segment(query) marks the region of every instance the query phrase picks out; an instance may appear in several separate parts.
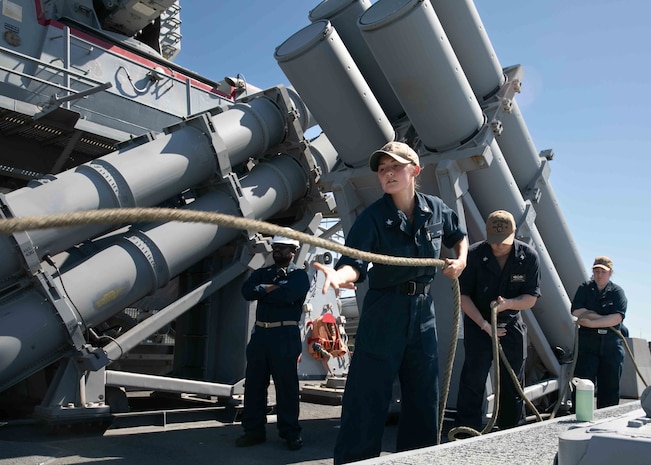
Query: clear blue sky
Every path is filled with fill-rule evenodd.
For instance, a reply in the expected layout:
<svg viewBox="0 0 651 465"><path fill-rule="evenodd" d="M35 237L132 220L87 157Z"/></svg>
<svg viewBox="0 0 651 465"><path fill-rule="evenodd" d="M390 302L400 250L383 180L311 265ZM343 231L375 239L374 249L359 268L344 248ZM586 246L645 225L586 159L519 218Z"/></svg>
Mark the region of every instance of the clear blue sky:
<svg viewBox="0 0 651 465"><path fill-rule="evenodd" d="M502 67L521 64L524 69L523 91L516 98L538 151L550 148L554 150L550 180L587 270L596 255L609 255L616 265L613 281L623 287L629 300L626 322L633 337L651 338L651 314L648 297L651 244L647 236L651 227L651 127L649 115L651 108L651 30L649 23L651 4L646 0L562 0L532 1L510 0L476 0L475 3ZM309 24L308 12L321 2L314 0L254 0L243 2L215 2L211 0L181 0L182 37L181 51L175 62L214 80L240 73L253 85L262 88L289 83L273 57L274 49L294 33Z"/></svg>

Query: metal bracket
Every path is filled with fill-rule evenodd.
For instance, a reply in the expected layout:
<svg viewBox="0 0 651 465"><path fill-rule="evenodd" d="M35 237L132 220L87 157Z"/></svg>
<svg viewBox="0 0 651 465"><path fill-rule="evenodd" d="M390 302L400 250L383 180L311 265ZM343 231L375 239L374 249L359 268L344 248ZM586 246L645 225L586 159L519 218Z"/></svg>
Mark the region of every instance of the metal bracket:
<svg viewBox="0 0 651 465"><path fill-rule="evenodd" d="M539 186L543 183L547 183L550 175L550 168L547 159L541 159L541 164L533 178L526 186L523 192L523 197L525 200L529 200L534 203L538 203L542 195L542 191Z"/></svg>
<svg viewBox="0 0 651 465"><path fill-rule="evenodd" d="M70 301L60 294L53 281L50 275L44 272L40 272L34 276L48 299L53 305L61 318L75 348L79 351L87 344L83 333L83 321L77 318L77 313L73 308Z"/></svg>
<svg viewBox="0 0 651 465"><path fill-rule="evenodd" d="M529 245L533 245L533 240L531 236L531 230L535 223L536 213L530 200L525 200L525 209L523 213L520 218L516 219L516 237L520 240L529 244Z"/></svg>
<svg viewBox="0 0 651 465"><path fill-rule="evenodd" d="M279 145L268 149L274 155L281 153L291 156L297 160L309 175L308 195L311 199L317 201L318 205L326 208L333 207L318 186L322 173L310 149L310 144L306 139L300 123L299 112L294 105L286 87L282 85L278 85L255 95L241 99L239 101L245 103L257 98L267 98L273 102L285 116L285 138Z"/></svg>
<svg viewBox="0 0 651 465"><path fill-rule="evenodd" d="M45 116L59 107L60 107L61 103L78 100L93 94L104 91L112 87L111 82L106 82L90 89L63 97L59 97L55 94L51 96L49 101L42 111L33 115L32 119L37 120Z"/></svg>
<svg viewBox="0 0 651 465"><path fill-rule="evenodd" d="M217 132L212 120L210 112L205 112L197 115L177 124L165 128L164 132L169 134L183 127L190 126L197 128L207 136L212 146L217 163L217 169L220 177L225 178L231 173L232 168L230 159L226 144Z"/></svg>
<svg viewBox="0 0 651 465"><path fill-rule="evenodd" d="M513 104L514 94L521 92L521 81L524 73L520 64L504 69L507 80L493 97L489 99L488 103L483 106L483 110L492 127L493 133L497 136L501 135L502 129L501 114L510 114L513 110Z"/></svg>
<svg viewBox="0 0 651 465"><path fill-rule="evenodd" d="M154 288L164 287L170 280L168 273L168 268L159 264L166 262L163 255L157 246L146 234L134 229L132 234L125 235L124 239L138 250L148 263Z"/></svg>
<svg viewBox="0 0 651 465"><path fill-rule="evenodd" d="M17 247L25 262L28 272L33 275L39 272L41 269L40 259L33 243L29 235L26 231L18 231L11 235L16 243ZM9 218L14 217L13 212L8 204L6 203L4 195L0 194L0 215L4 218Z"/></svg>

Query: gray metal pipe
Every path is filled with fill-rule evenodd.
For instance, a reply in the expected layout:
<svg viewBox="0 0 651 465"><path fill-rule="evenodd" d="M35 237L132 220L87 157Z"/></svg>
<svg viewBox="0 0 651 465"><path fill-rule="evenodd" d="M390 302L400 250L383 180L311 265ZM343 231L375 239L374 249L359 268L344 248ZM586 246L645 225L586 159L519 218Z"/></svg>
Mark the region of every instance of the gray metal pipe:
<svg viewBox="0 0 651 465"><path fill-rule="evenodd" d="M105 374L105 386L128 387L137 390L154 390L160 392L185 393L189 392L200 395L224 397L229 397L233 395L234 388L233 385L207 382L137 373L120 371L107 370Z"/></svg>
<svg viewBox="0 0 651 465"><path fill-rule="evenodd" d="M57 287L62 280L66 288L58 291L70 301L78 313L77 324L85 330L106 320L129 305L166 284L168 280L215 251L241 234L239 230L212 224L169 222L135 226L111 244L53 280ZM45 298L40 289L30 287L0 302L0 391L36 372L66 354L71 348L69 334L51 301ZM267 218L287 209L292 203L306 194L310 177L296 159L286 155L279 155L269 162L259 164L247 175L240 180L242 197L251 207L254 218ZM240 216L239 203L227 189L215 189L200 197L186 208L199 211L211 211Z"/></svg>
<svg viewBox="0 0 651 465"><path fill-rule="evenodd" d="M226 149L232 166L237 165L281 142L284 136L284 116L277 105L268 98L256 98L247 103L237 103L228 110L213 116L207 114L196 117L197 124L184 123L165 134L159 135L150 142L112 153L57 175L54 179L34 186L22 188L0 197L2 202L14 217L36 216L108 208L144 207L157 205L190 187L205 181L216 173L217 165L216 151ZM108 225L90 225L71 228L38 230L30 231L18 241L25 254L36 254L39 259L48 254L55 254L109 229ZM21 270L23 261L16 251L16 247L8 237L0 240L0 253L4 258L0 263L0 280Z"/></svg>

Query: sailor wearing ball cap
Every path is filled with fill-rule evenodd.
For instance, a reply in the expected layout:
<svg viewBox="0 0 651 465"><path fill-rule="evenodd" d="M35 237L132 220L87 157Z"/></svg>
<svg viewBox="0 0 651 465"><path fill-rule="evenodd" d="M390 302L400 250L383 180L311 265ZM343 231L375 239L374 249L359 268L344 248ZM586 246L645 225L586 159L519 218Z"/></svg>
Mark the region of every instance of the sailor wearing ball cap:
<svg viewBox="0 0 651 465"><path fill-rule="evenodd" d="M436 267L392 266L375 263L369 269L369 263L343 255L333 268L315 262L314 267L326 274L323 293L329 285L337 291L342 288L355 288L355 283L368 279L368 290L365 297L356 336L355 351L349 370L342 405L341 422L334 453L334 464L338 465L378 456L381 451L382 437L394 380L399 376L401 387L401 413L395 450L401 451L435 445L438 437L438 408L439 398L438 345L431 283L437 271ZM417 153L405 142L390 142L371 154L368 167L377 174L384 195L361 212L346 236L346 245L361 250L396 256L439 258L442 246L454 250L457 258L448 258L442 274L452 279L458 277L465 266L467 240L456 213L439 198L415 191L415 180L421 170Z"/></svg>
<svg viewBox="0 0 651 465"><path fill-rule="evenodd" d="M580 325L578 356L574 374L577 378L590 379L597 387L597 409L619 404L619 387L624 357L624 346L622 340L610 327L621 331L627 308L627 299L622 288L610 280L614 271L613 262L608 256L596 256L592 268L593 278L579 286L572 302L572 315L577 317L577 324Z"/></svg>
<svg viewBox="0 0 651 465"><path fill-rule="evenodd" d="M464 338L465 358L459 384L456 425L470 427L478 431L482 429L484 393L487 378L492 362L492 338L491 313L493 306L498 313L498 324L497 333L503 350L520 383L524 383L524 363L526 356L526 327L521 316L521 311L532 307L540 295L540 275L538 254L530 245L516 239L516 223L512 214L504 210L496 210L489 214L486 220L486 240L471 245L468 254L468 264L460 278L461 306L464 313ZM496 422L501 429L513 427L523 423L525 419L523 401L509 376L501 376L500 381L499 411ZM502 363L501 373L507 373Z"/></svg>

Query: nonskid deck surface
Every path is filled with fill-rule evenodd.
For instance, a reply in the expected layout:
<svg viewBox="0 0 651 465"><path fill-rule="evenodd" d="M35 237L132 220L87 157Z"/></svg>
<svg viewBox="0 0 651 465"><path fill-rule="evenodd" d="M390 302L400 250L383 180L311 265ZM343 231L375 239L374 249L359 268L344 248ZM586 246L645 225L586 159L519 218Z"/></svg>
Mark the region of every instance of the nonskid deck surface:
<svg viewBox="0 0 651 465"><path fill-rule="evenodd" d="M78 428L73 432L60 431L53 433L28 422L8 423L0 426L0 465L37 464L59 465L88 464L94 463L103 464L174 465L184 463L196 465L209 463L255 465L297 464L310 465L332 464L332 453L339 425L341 407L302 402L301 407L301 421L305 446L300 451L289 451L277 436L274 415L268 416L267 443L248 448L235 448L235 439L243 432L239 421L210 420L176 423L170 423L165 426L144 426L124 428L110 428L104 432L88 431ZM367 462L387 464L460 465L481 463L487 465L510 463L543 465L552 463L558 448L558 435L577 425L573 415L554 420L434 447L397 454L394 449L397 426L394 421L387 423L383 440L383 455ZM618 406L596 411L595 421L623 414L640 408L639 401L629 401Z"/></svg>
<svg viewBox="0 0 651 465"><path fill-rule="evenodd" d="M289 451L277 434L274 415L268 415L267 443L247 448L235 448L235 439L243 433L240 421L209 420L180 423L171 423L165 426L144 426L124 428L110 428L104 432L84 431L81 426L73 432L60 431L53 433L29 423L10 423L0 427L0 465L37 464L59 465L95 463L154 465L191 464L195 465L211 463L253 465L258 464L275 465L294 463L308 465L331 464L335 439L338 430L341 407L337 406L302 403L300 420L303 427L304 447L298 451ZM391 453L395 438L395 426L388 425L384 440L386 450Z"/></svg>

